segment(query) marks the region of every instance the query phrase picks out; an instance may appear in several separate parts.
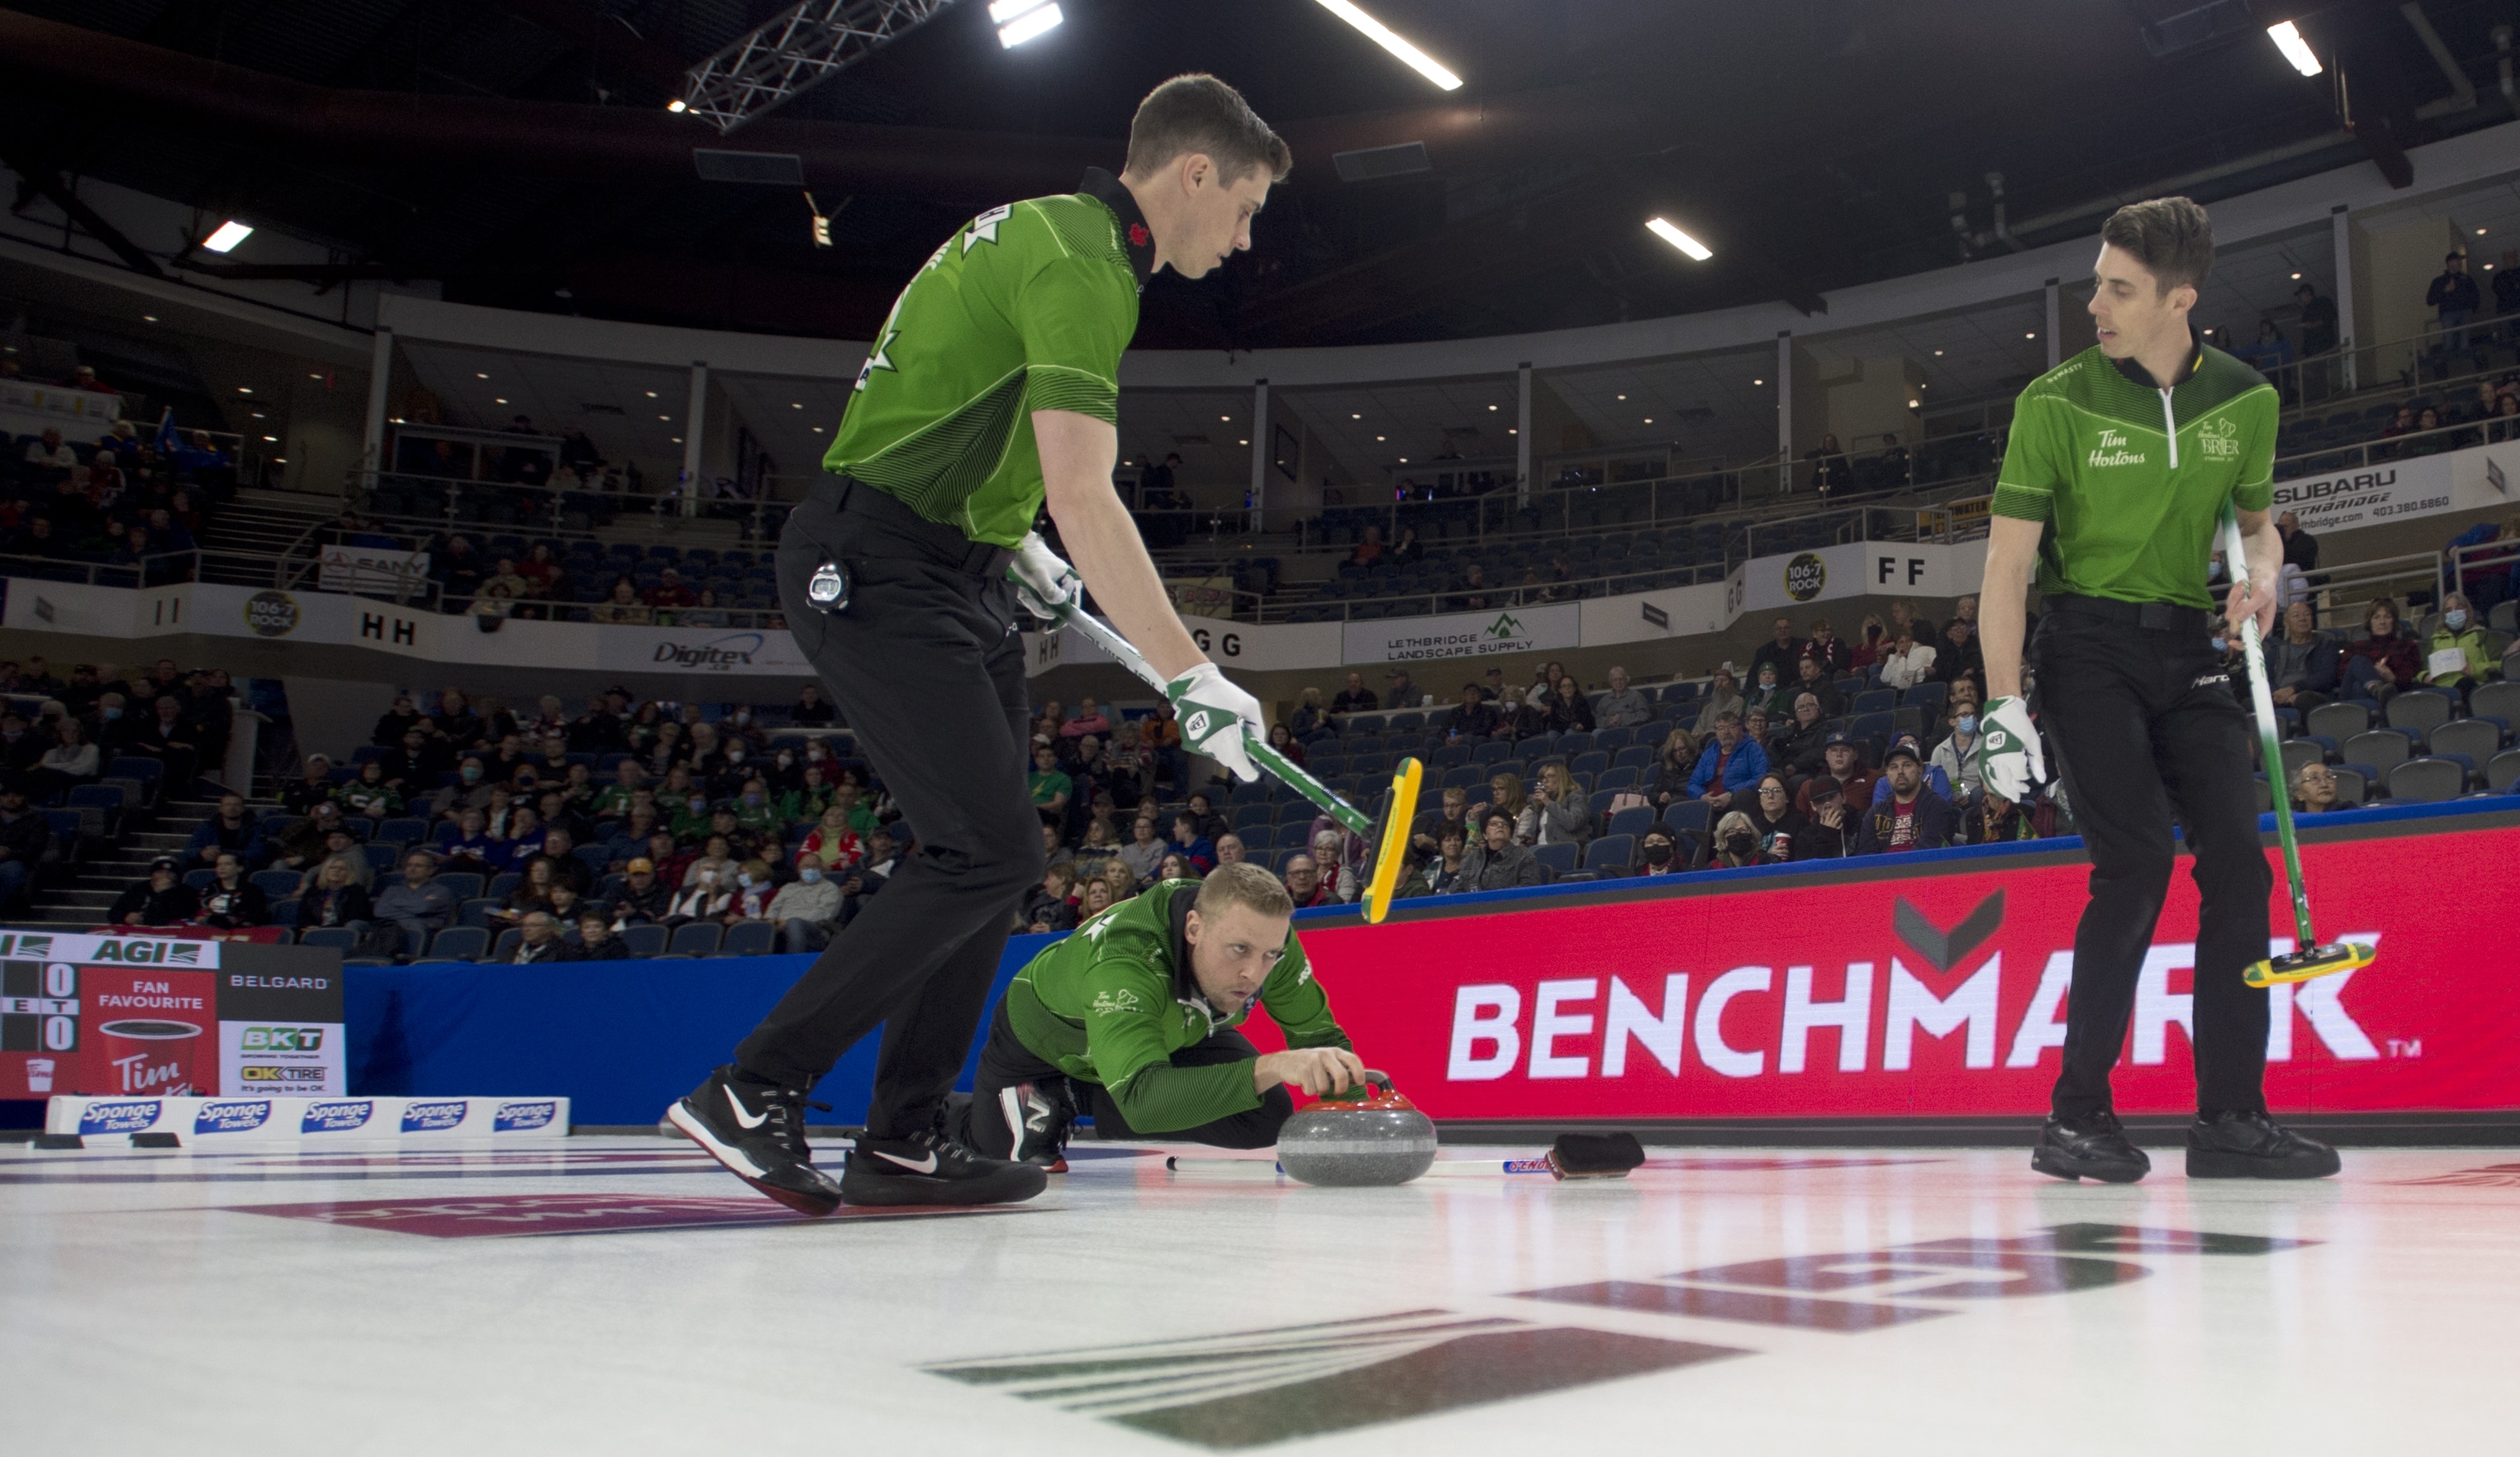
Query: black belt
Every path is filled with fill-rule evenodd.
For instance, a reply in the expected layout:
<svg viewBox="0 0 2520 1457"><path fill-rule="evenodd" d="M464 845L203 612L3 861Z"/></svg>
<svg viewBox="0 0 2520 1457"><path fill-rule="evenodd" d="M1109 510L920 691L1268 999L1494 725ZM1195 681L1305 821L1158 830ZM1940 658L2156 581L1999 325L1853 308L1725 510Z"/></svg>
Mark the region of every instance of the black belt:
<svg viewBox="0 0 2520 1457"><path fill-rule="evenodd" d="M2165 603L2138 603L2072 594L2049 594L2044 599L2054 611L2134 625L2145 630L2184 632L2201 636L2210 630L2212 614L2205 610Z"/></svg>
<svg viewBox="0 0 2520 1457"><path fill-rule="evenodd" d="M882 525L888 531L909 537L926 549L932 561L956 570L983 578L1001 579L1016 554L1012 550L990 543L972 542L957 529L925 519L895 495L847 476L830 476L814 494L837 512L860 516Z"/></svg>

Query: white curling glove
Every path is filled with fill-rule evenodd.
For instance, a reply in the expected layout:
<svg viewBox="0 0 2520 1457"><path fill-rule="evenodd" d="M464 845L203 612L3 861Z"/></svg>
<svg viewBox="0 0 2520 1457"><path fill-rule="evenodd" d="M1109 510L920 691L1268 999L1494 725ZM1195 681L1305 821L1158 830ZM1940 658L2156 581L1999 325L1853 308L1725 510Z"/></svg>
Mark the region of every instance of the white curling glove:
<svg viewBox="0 0 2520 1457"><path fill-rule="evenodd" d="M1213 662L1202 662L1165 685L1164 692L1177 712L1185 749L1220 762L1241 782L1255 782L1260 773L1247 751L1246 739L1265 742L1266 728L1257 700L1228 680Z"/></svg>
<svg viewBox="0 0 2520 1457"><path fill-rule="evenodd" d="M2042 744L2023 698L1995 698L1984 706L1978 753L1983 783L1988 792L2014 803L2026 803L2049 781Z"/></svg>
<svg viewBox="0 0 2520 1457"><path fill-rule="evenodd" d="M1054 622L1060 620L1060 608L1082 596L1082 582L1072 566L1050 549L1037 532L1026 533L1009 567L1007 575L1015 583L1020 604L1037 618Z"/></svg>

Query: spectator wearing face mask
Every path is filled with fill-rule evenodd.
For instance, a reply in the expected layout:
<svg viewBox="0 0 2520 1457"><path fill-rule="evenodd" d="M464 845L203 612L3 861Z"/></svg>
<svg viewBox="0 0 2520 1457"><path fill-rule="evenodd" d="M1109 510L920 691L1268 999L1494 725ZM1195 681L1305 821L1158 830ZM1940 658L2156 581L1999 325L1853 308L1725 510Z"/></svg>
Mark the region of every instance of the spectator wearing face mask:
<svg viewBox="0 0 2520 1457"><path fill-rule="evenodd" d="M806 863L798 867L797 880L777 889L768 902L765 914L773 923L783 950L790 955L821 951L836 928L842 899L838 884L828 877L820 864ZM762 874L766 880L769 867L762 866Z"/></svg>
<svg viewBox="0 0 2520 1457"><path fill-rule="evenodd" d="M1679 851L1676 834L1665 826L1657 823L1640 840L1636 873L1647 878L1679 873L1688 868Z"/></svg>
<svg viewBox="0 0 2520 1457"><path fill-rule="evenodd" d="M2424 681L2434 686L2452 689L2463 697L2477 684L2499 675L2499 645L2481 620L2464 592L2451 592L2444 597L2442 617L2428 640L2424 662Z"/></svg>
<svg viewBox="0 0 2520 1457"><path fill-rule="evenodd" d="M1709 868L1721 869L1744 868L1762 863L1759 837L1755 826L1746 813L1736 810L1724 813L1717 822L1712 838L1713 845Z"/></svg>
<svg viewBox="0 0 2520 1457"><path fill-rule="evenodd" d="M1956 809L1964 812L1975 803L1983 789L1978 751L1979 724L1975 704L1961 703L1949 706L1947 717L1951 732L1933 748L1928 768L1953 790L1951 797Z"/></svg>

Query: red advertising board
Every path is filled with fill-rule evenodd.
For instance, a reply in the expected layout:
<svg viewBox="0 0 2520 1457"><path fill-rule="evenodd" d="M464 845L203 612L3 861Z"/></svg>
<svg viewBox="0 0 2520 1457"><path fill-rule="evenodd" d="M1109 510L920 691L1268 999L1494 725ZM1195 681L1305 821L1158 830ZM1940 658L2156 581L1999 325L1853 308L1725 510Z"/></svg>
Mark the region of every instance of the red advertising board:
<svg viewBox="0 0 2520 1457"><path fill-rule="evenodd" d="M1837 1117L2034 1115L2045 1111L2059 1065L2074 929L2087 901L2088 863L2039 855L2033 864L1963 857L1930 866L1876 860L1819 878L1742 878L1729 891L1689 893L1707 879L1567 903L1547 898L1404 914L1379 927L1344 926L1304 933L1306 950L1358 1050L1437 1119ZM2379 959L2366 970L2274 989L2267 1092L2277 1113L2520 1109L2520 939L2502 927L2520 872L2520 827L2462 818L2383 827L2372 837L2304 846L2323 938L2376 941ZM2198 898L2182 863L2148 956L2115 1086L2121 1112L2168 1114L2193 1110L2190 980ZM2290 930L2290 902L2277 890L2272 925Z"/></svg>

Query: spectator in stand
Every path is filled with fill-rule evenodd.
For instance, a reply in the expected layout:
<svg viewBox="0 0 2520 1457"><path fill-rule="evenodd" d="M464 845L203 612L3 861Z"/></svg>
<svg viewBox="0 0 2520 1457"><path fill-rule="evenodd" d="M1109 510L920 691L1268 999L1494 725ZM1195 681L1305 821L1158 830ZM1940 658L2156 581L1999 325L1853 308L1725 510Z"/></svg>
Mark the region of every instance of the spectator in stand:
<svg viewBox="0 0 2520 1457"><path fill-rule="evenodd" d="M1176 815L1173 819L1170 851L1181 855L1197 876L1204 876L1215 864L1215 848L1212 841L1203 834L1198 816L1187 810Z"/></svg>
<svg viewBox="0 0 2520 1457"><path fill-rule="evenodd" d="M372 732L370 744L382 748L407 743L407 735L415 731L423 732L425 740L429 729L428 720L418 710L410 693L396 694L389 709L379 718Z"/></svg>
<svg viewBox="0 0 2520 1457"><path fill-rule="evenodd" d="M1822 497L1850 488L1853 483L1853 474L1842 447L1833 433L1824 433L1820 445L1804 454L1804 458L1813 464L1812 483L1815 490Z"/></svg>
<svg viewBox="0 0 2520 1457"><path fill-rule="evenodd" d="M1362 568L1369 568L1381 559L1385 550L1380 526L1369 524L1365 529L1364 538L1353 549L1349 562Z"/></svg>
<svg viewBox="0 0 2520 1457"><path fill-rule="evenodd" d="M863 862L867 853L867 842L851 825L849 807L836 801L824 812L821 822L801 842L793 861L800 872L808 864L818 865L829 875L843 875Z"/></svg>
<svg viewBox="0 0 2520 1457"><path fill-rule="evenodd" d="M153 758L163 766L164 794L171 797L190 797L202 766L201 752L191 728L183 720L181 703L170 694L157 698L153 716L135 726L129 724L118 742L108 740L115 754L131 754Z"/></svg>
<svg viewBox="0 0 2520 1457"><path fill-rule="evenodd" d="M178 926L193 920L200 912L200 894L184 882L181 864L174 856L159 856L154 861L148 875L125 889L111 906L106 919L110 925L158 928Z"/></svg>
<svg viewBox="0 0 2520 1457"><path fill-rule="evenodd" d="M1482 842L1464 855L1452 889L1461 893L1542 884L1543 870L1533 853L1517 842L1517 828L1514 817L1501 809L1491 810L1481 821Z"/></svg>
<svg viewBox="0 0 2520 1457"><path fill-rule="evenodd" d="M1755 825L1746 812L1735 810L1723 814L1716 822L1712 836L1711 869L1744 868L1762 863L1759 836Z"/></svg>
<svg viewBox="0 0 2520 1457"><path fill-rule="evenodd" d="M738 866L736 874L737 891L719 918L724 925L731 927L741 921L767 919L768 906L779 888L768 863L758 859L746 859Z"/></svg>
<svg viewBox="0 0 2520 1457"><path fill-rule="evenodd" d="M385 766L381 760L369 760L361 765L358 777L335 793L346 815L365 815L372 823L402 814L404 806L403 798L384 779Z"/></svg>
<svg viewBox="0 0 2520 1457"><path fill-rule="evenodd" d="M270 904L264 892L252 885L243 859L233 851L220 851L213 862L211 883L200 890L199 924L222 930L234 930L268 925L270 920Z"/></svg>
<svg viewBox="0 0 2520 1457"><path fill-rule="evenodd" d="M591 905L580 911L574 929L575 942L585 961L608 961L632 959L632 955L622 941L614 934L609 912L604 907Z"/></svg>
<svg viewBox="0 0 2520 1457"><path fill-rule="evenodd" d="M1761 645L1752 658L1750 665L1754 679L1762 666L1774 667L1778 681L1781 682L1794 673L1795 665L1803 655L1803 642L1795 637L1790 619L1780 615L1774 620L1772 640Z"/></svg>
<svg viewBox="0 0 2520 1457"><path fill-rule="evenodd" d="M1781 721L1791 716L1793 690L1787 688L1775 664L1763 663L1756 668L1754 684L1747 696L1744 716L1753 711L1764 712L1773 720Z"/></svg>
<svg viewBox="0 0 2520 1457"><path fill-rule="evenodd" d="M2300 347L2303 357L2314 358L2335 350L2338 342L2338 313L2334 300L2320 296L2313 283L2305 282L2293 294L2300 306L2302 339Z"/></svg>
<svg viewBox="0 0 2520 1457"><path fill-rule="evenodd" d="M213 865L221 854L233 853L244 857L259 839L256 820L248 810L243 797L230 793L220 797L213 813L195 829L188 841L184 858L189 868L196 869Z"/></svg>
<svg viewBox="0 0 2520 1457"><path fill-rule="evenodd" d="M2412 439L2404 448L2404 454L2410 458L2442 453L2451 448L2450 443L2440 433L2443 423L2438 410L2428 406L2418 411Z"/></svg>
<svg viewBox="0 0 2520 1457"><path fill-rule="evenodd" d="M1392 684L1384 699L1383 707L1391 710L1419 706L1421 696L1413 683L1405 667L1391 670L1388 681Z"/></svg>
<svg viewBox="0 0 2520 1457"><path fill-rule="evenodd" d="M1882 686L1903 691L1933 680L1937 650L1934 645L1916 642L1910 627L1894 627L1891 649L1882 657L1880 680Z"/></svg>
<svg viewBox="0 0 2520 1457"><path fill-rule="evenodd" d="M1658 821L1643 833L1639 842L1635 874L1646 878L1681 873L1688 868L1687 859L1681 851L1677 832Z"/></svg>
<svg viewBox="0 0 2520 1457"><path fill-rule="evenodd" d="M24 463L42 470L68 472L77 467L79 463L76 451L65 443L61 430L48 428L42 432L37 441L28 445L22 456Z"/></svg>
<svg viewBox="0 0 2520 1457"><path fill-rule="evenodd" d="M1169 702L1158 699L1150 715L1138 722L1141 748L1150 755L1158 779L1182 789L1188 788L1188 760L1183 751L1179 725Z"/></svg>
<svg viewBox="0 0 2520 1457"><path fill-rule="evenodd" d="M1821 662L1822 682L1851 670L1853 650L1845 640L1838 637L1825 617L1816 617L1811 624L1812 636L1803 646L1799 659L1816 659Z"/></svg>
<svg viewBox="0 0 2520 1457"><path fill-rule="evenodd" d="M1762 776L1756 788L1756 795L1742 811L1759 839L1760 863L1785 863L1795 858L1796 849L1808 829L1807 817L1794 805L1792 792L1783 776L1772 772Z"/></svg>
<svg viewBox="0 0 2520 1457"><path fill-rule="evenodd" d="M1687 730L1675 726L1663 741L1649 777L1645 781L1644 793L1658 815L1672 804L1684 802L1696 797L1688 787L1695 770L1699 753L1699 741Z"/></svg>
<svg viewBox="0 0 2520 1457"><path fill-rule="evenodd" d="M1946 628L1944 642L1938 646L1932 675L1933 680L1951 684L1965 680L1982 692L1985 669L1981 647L1976 638L1974 617L1958 617ZM1974 599L1962 599L1967 603L1973 603Z"/></svg>
<svg viewBox="0 0 2520 1457"><path fill-rule="evenodd" d="M1497 732L1503 720L1500 709L1484 701L1484 691L1478 683L1470 682L1462 685L1458 706L1448 722L1447 737L1453 742L1489 737Z"/></svg>
<svg viewBox="0 0 2520 1457"><path fill-rule="evenodd" d="M675 927L694 921L722 921L735 901L739 873L736 863L719 853L703 857L693 864L662 924Z"/></svg>
<svg viewBox="0 0 2520 1457"><path fill-rule="evenodd" d="M1545 706L1547 728L1560 733L1575 732L1593 733L1596 727L1596 716L1589 699L1576 679L1567 676L1557 683L1554 693L1548 698Z"/></svg>
<svg viewBox="0 0 2520 1457"><path fill-rule="evenodd" d="M1803 825L1794 837L1791 858L1797 862L1844 858L1851 850L1857 815L1839 780L1823 775L1809 780L1797 794L1796 804L1803 816Z"/></svg>
<svg viewBox="0 0 2520 1457"><path fill-rule="evenodd" d="M2481 304L2481 296L2475 279L2468 273L2465 248L2456 248L2445 255L2443 272L2430 283L2425 299L2425 305L2436 309L2440 331L2440 349L2446 352L2459 350L2467 346L2466 331Z"/></svg>
<svg viewBox="0 0 2520 1457"><path fill-rule="evenodd" d="M1539 809L1528 800L1521 778L1510 772L1497 772L1488 781L1489 795L1487 799L1469 807L1468 821L1483 827L1487 816L1492 813L1505 813L1512 822L1515 841L1520 843L1536 842L1540 825Z"/></svg>
<svg viewBox="0 0 2520 1457"><path fill-rule="evenodd" d="M1594 837L1594 821L1587 798L1574 783L1565 763L1553 760L1543 765L1530 807L1537 819L1536 844L1586 843Z"/></svg>
<svg viewBox="0 0 2520 1457"><path fill-rule="evenodd" d="M2305 597L2286 606L2280 631L2263 645L2268 676L2274 704L2307 713L2337 691L2343 655L2339 644L2328 634L2318 629L2312 603Z"/></svg>
<svg viewBox="0 0 2520 1457"><path fill-rule="evenodd" d="M1713 811L1719 813L1732 807L1734 797L1753 789L1770 767L1764 749L1744 736L1742 716L1729 712L1718 716L1714 729L1714 741L1706 745L1687 788L1691 797L1704 799Z"/></svg>
<svg viewBox="0 0 2520 1457"><path fill-rule="evenodd" d="M1285 865L1284 883L1296 909L1339 904L1337 897L1324 880L1317 862L1308 854L1299 852L1288 858Z"/></svg>
<svg viewBox="0 0 2520 1457"><path fill-rule="evenodd" d="M1950 780L1929 760L1919 735L1902 732L1894 737L1891 749L1904 747L1913 752L1924 767L1923 776L1926 789L1948 802L1955 797ZM1885 752L1885 774L1875 780L1871 802L1876 807L1889 801L1893 788L1886 775L1886 757Z"/></svg>
<svg viewBox="0 0 2520 1457"><path fill-rule="evenodd" d="M1168 851L1159 865L1156 877L1157 881L1195 880L1203 878L1202 872L1177 851ZM1091 880L1091 884L1107 887L1108 882ZM1123 899L1114 890L1113 900Z"/></svg>
<svg viewBox="0 0 2520 1457"><path fill-rule="evenodd" d="M2338 787L2333 771L2323 762L2305 763L2296 773L2290 786L2290 794L2297 811L2303 813L2327 812L2338 808Z"/></svg>
<svg viewBox="0 0 2520 1457"><path fill-rule="evenodd" d="M692 607L698 605L698 596L683 580L677 569L668 566L660 572L658 585L645 593L642 600L652 610L671 610Z"/></svg>
<svg viewBox="0 0 2520 1457"><path fill-rule="evenodd" d="M59 717L54 740L35 761L33 781L47 797L100 778L103 758L97 746L89 741L81 720L66 713Z"/></svg>
<svg viewBox="0 0 2520 1457"><path fill-rule="evenodd" d="M646 856L638 856L627 861L623 882L612 902L611 909L617 924L627 925L661 921L671 912L673 889L659 878L655 861ZM800 864L798 871L801 880L804 867Z"/></svg>
<svg viewBox="0 0 2520 1457"><path fill-rule="evenodd" d="M1982 792L1982 772L1979 760L1979 722L1976 704L1964 702L1947 705L1946 720L1949 731L1932 749L1929 765L1932 774L1952 786L1951 801L1956 811L1964 816L1972 810Z"/></svg>
<svg viewBox="0 0 2520 1457"><path fill-rule="evenodd" d="M1768 746L1771 763L1793 775L1806 776L1821 772L1827 744L1833 736L1828 728L1820 699L1807 690L1796 698L1793 718L1774 734Z"/></svg>
<svg viewBox="0 0 2520 1457"><path fill-rule="evenodd" d="M1088 696L1080 700L1077 713L1059 726L1059 737L1072 742L1089 735L1099 738L1107 737L1110 731L1109 720L1093 697Z"/></svg>
<svg viewBox="0 0 2520 1457"><path fill-rule="evenodd" d="M1152 878L1169 846L1161 837L1153 812L1140 813L1133 824L1131 841L1120 847L1116 858L1131 875L1134 883L1143 883Z"/></svg>
<svg viewBox="0 0 2520 1457"><path fill-rule="evenodd" d="M366 888L359 883L355 866L349 856L333 856L323 861L306 877L309 883L300 888L296 926L302 931L311 928L348 928L365 940L373 927L373 902Z"/></svg>
<svg viewBox="0 0 2520 1457"><path fill-rule="evenodd" d="M790 723L797 727L829 727L834 723L836 715L833 706L822 698L818 685L808 683L800 690L797 702L790 709Z"/></svg>
<svg viewBox="0 0 2520 1457"><path fill-rule="evenodd" d="M1798 660L1796 681L1788 686L1790 698L1795 701L1807 694L1818 699L1823 717L1833 718L1846 712L1844 699L1828 676L1826 664L1820 659L1808 656ZM1785 713L1776 715L1780 722L1792 718L1792 703Z"/></svg>
<svg viewBox="0 0 2520 1457"><path fill-rule="evenodd" d="M1707 693L1702 700L1698 716L1690 731L1700 741L1713 732L1715 721L1724 712L1744 713L1748 705L1730 662L1714 670Z"/></svg>
<svg viewBox="0 0 2520 1457"><path fill-rule="evenodd" d="M93 368L84 364L75 367L71 375L65 383L68 388L111 395L120 392L100 383Z"/></svg>
<svg viewBox="0 0 2520 1457"><path fill-rule="evenodd" d="M1365 688L1362 673L1350 672L1346 678L1346 686L1333 698L1331 711L1337 713L1374 710L1380 706L1376 695Z"/></svg>
<svg viewBox="0 0 2520 1457"><path fill-rule="evenodd" d="M1912 744L1902 741L1885 755L1885 777L1889 790L1888 798L1866 813L1855 850L1860 855L1940 848L1952 842L1956 822L1952 804L1925 785L1924 766Z"/></svg>
<svg viewBox="0 0 2520 1457"><path fill-rule="evenodd" d="M1824 738L1821 770L1802 785L1796 794L1795 806L1809 816L1817 814L1818 795L1823 788L1832 787L1851 804L1863 805L1871 803L1874 785L1874 775L1862 765L1859 748L1849 734L1834 731Z"/></svg>
<svg viewBox="0 0 2520 1457"><path fill-rule="evenodd" d="M616 576L606 597L590 610L591 620L601 624L642 624L650 622L653 615L651 608L640 600L635 579L628 574Z"/></svg>
<svg viewBox="0 0 2520 1457"><path fill-rule="evenodd" d="M1448 893L1457 888L1464 861L1467 839L1467 827L1457 823L1446 823L1432 836L1421 835L1413 837L1414 873L1394 896L1400 898Z"/></svg>
<svg viewBox="0 0 2520 1457"><path fill-rule="evenodd" d="M1326 707L1321 689L1309 685L1301 690L1298 706L1286 723L1289 730L1300 742L1335 737L1335 727L1329 717L1329 709Z"/></svg>
<svg viewBox="0 0 2520 1457"><path fill-rule="evenodd" d="M2463 698L2477 685L2499 675L2498 644L2464 592L2451 592L2442 599L2442 615L2423 652L2424 681L2432 686L2452 689Z"/></svg>
<svg viewBox="0 0 2520 1457"><path fill-rule="evenodd" d="M1639 728L1654 720L1652 709L1642 695L1630 687L1630 677L1625 667L1613 664L1607 671L1608 691L1597 707L1599 729Z"/></svg>
<svg viewBox="0 0 2520 1457"><path fill-rule="evenodd" d="M1272 726L1269 735L1269 746L1280 754L1297 766L1303 765L1306 760L1303 745L1298 741L1289 725L1282 722Z"/></svg>
<svg viewBox="0 0 2520 1457"><path fill-rule="evenodd" d="M526 912L519 921L520 936L504 959L507 964L533 965L578 962L585 959L585 951L567 942L562 933L562 923L548 909L539 908Z"/></svg>
<svg viewBox="0 0 2520 1457"><path fill-rule="evenodd" d="M2422 672L2417 647L2410 634L2400 631L2398 608L2393 599L2376 598L2367 605L2364 621L2366 636L2346 646L2342 679L2348 690L2367 693L2383 702L2400 690L2415 682Z"/></svg>
<svg viewBox="0 0 2520 1457"><path fill-rule="evenodd" d="M28 807L26 789L22 778L12 777L0 781L0 914L17 907L29 889L35 870L51 845L51 827L45 815Z"/></svg>
<svg viewBox="0 0 2520 1457"><path fill-rule="evenodd" d="M271 866L310 874L320 867L329 852L331 837L343 833L339 808L328 797L311 805L306 814L290 822L270 839Z"/></svg>
<svg viewBox="0 0 2520 1457"><path fill-rule="evenodd" d="M1034 934L1062 933L1075 929L1077 908L1074 897L1074 878L1068 866L1056 866L1046 871L1043 883L1032 891L1018 917L1024 931Z"/></svg>
<svg viewBox="0 0 2520 1457"><path fill-rule="evenodd" d="M1046 825L1063 824L1075 785L1070 776L1060 770L1056 750L1050 743L1036 740L1033 751L1034 767L1027 780L1030 802Z"/></svg>
<svg viewBox="0 0 2520 1457"><path fill-rule="evenodd" d="M1523 689L1508 685L1498 708L1499 722L1498 735L1516 743L1548 733L1548 714L1538 704L1526 701Z"/></svg>
<svg viewBox="0 0 2520 1457"><path fill-rule="evenodd" d="M436 855L417 848L403 856L400 880L372 897L371 919L392 927L404 935L403 947L424 948L434 933L452 924L460 906L455 893L437 880L438 866Z"/></svg>

